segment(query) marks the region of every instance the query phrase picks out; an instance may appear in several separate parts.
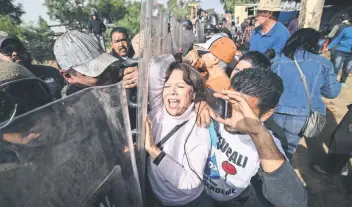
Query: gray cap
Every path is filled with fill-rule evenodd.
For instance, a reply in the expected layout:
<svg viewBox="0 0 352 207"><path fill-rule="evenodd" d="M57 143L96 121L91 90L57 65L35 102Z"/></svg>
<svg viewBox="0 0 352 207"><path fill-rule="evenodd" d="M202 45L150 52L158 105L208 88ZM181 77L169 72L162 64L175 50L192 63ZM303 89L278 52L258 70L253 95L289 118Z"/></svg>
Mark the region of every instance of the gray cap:
<svg viewBox="0 0 352 207"><path fill-rule="evenodd" d="M108 66L114 62L118 60L109 54L105 53L93 36L76 31L69 31L58 38L55 43L54 48L54 53L57 61L62 70L67 70L72 69L85 75L91 77L96 77L103 73Z"/></svg>

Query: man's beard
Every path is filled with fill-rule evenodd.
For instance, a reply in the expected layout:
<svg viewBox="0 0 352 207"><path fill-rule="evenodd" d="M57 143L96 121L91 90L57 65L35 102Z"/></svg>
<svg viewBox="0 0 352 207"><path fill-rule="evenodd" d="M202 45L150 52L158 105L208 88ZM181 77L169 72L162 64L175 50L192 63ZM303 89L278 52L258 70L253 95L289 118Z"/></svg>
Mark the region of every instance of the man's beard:
<svg viewBox="0 0 352 207"><path fill-rule="evenodd" d="M12 62L19 64L24 65L24 61L25 62L21 57L16 56L11 58Z"/></svg>

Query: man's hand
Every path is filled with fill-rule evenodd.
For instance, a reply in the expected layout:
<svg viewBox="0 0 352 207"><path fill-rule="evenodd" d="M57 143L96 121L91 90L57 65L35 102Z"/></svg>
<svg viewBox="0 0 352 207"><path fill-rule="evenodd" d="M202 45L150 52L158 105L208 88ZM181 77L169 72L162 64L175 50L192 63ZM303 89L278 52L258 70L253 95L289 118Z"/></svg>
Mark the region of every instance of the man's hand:
<svg viewBox="0 0 352 207"><path fill-rule="evenodd" d="M124 70L124 75L123 79L125 88L133 88L137 86L138 82L138 71L137 67L129 67Z"/></svg>
<svg viewBox="0 0 352 207"><path fill-rule="evenodd" d="M207 128L210 126L210 114L209 112L207 103L204 101L202 101L195 104L195 112L197 116L197 125L198 127Z"/></svg>
<svg viewBox="0 0 352 207"><path fill-rule="evenodd" d="M261 166L264 172L268 173L273 172L282 166L284 162L284 157L278 149L271 135L263 125L257 116L247 102L241 93L236 92L227 90L228 91L222 91L222 94L214 94L214 96L226 100L231 103L232 107L232 117L224 120L222 118L211 113L212 117L217 121L224 124L232 127L244 134L248 134L251 138L256 146L259 157L261 161Z"/></svg>
<svg viewBox="0 0 352 207"><path fill-rule="evenodd" d="M229 102L232 106L232 117L230 118L223 119L219 116L213 114L215 113L211 113L212 116L216 121L232 127L233 128L244 134L259 134L262 129L262 124L257 115L253 111L245 99L242 94L234 91L227 90L223 90L221 94L215 93L214 96L225 100Z"/></svg>
<svg viewBox="0 0 352 207"><path fill-rule="evenodd" d="M31 141L38 138L41 135L37 133L31 133L25 137L24 137L19 133L4 133L3 135L3 139L6 141L16 144L20 144L24 145L29 143Z"/></svg>

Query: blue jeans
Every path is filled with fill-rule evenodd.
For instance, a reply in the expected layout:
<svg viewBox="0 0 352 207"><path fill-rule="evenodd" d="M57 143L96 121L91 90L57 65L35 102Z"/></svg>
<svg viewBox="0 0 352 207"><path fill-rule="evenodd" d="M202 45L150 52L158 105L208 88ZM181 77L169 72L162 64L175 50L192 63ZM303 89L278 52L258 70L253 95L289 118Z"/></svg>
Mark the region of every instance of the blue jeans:
<svg viewBox="0 0 352 207"><path fill-rule="evenodd" d="M301 138L299 134L305 123L308 117L309 116L301 115L295 115L285 114L275 113L273 116L274 121L283 129L286 136L286 140L280 140L284 151L288 159L291 160L293 156L293 154L298 145Z"/></svg>
<svg viewBox="0 0 352 207"><path fill-rule="evenodd" d="M340 81L341 83L345 83L350 72L351 72L352 68L352 53L347 53L336 50L333 51L333 56L332 60L334 67L335 73L337 74L341 68L342 66L342 73Z"/></svg>

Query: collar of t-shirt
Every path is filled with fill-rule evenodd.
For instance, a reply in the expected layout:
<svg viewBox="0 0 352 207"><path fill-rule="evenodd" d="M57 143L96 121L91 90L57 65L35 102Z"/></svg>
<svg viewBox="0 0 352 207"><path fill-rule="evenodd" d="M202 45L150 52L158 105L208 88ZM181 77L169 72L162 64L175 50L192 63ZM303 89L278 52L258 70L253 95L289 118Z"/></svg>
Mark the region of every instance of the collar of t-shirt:
<svg viewBox="0 0 352 207"><path fill-rule="evenodd" d="M274 34L278 27L278 22L276 22L273 28L268 32L264 34L262 34L262 29L260 26L259 30L259 33L263 36L272 36Z"/></svg>

